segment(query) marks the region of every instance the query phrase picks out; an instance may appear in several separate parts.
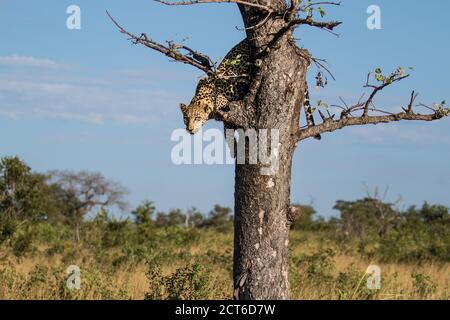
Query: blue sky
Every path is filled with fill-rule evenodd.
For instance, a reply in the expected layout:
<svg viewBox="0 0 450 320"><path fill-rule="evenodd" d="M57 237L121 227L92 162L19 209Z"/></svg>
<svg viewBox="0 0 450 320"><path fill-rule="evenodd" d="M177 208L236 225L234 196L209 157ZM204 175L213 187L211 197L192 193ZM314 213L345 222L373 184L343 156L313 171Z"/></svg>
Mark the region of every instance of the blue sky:
<svg viewBox="0 0 450 320"><path fill-rule="evenodd" d="M106 8L128 29L138 34L145 32L157 41L187 39L187 44L216 58L221 57L245 35L235 27L241 25L239 13L234 4L201 5L186 7L166 7L148 0L123 1L57 0L26 1L22 0L0 0L0 156L19 155L35 170L63 169L100 171L107 177L120 181L130 190L129 202L134 206L146 198L155 201L159 210L195 206L206 213L216 203L233 206L233 166L174 166L170 158L172 130L183 126L178 102L189 102L201 73L191 67L171 62L161 55L144 48L132 46L117 31L105 15ZM409 0L386 1L346 0L341 8L328 11L331 17L344 21L339 38L322 31L300 28L296 33L300 45L309 49L316 57L327 59L337 79L322 91L312 91L312 100L323 99L333 102L340 95L350 102L359 99L367 72L378 67L388 70L400 66L415 66L414 77L385 92L377 101L380 105L397 108L406 102L413 88L421 93L419 101L430 104L449 98L450 45L447 22L450 11L450 2L443 0L429 1L425 7ZM324 136L323 142L309 141L300 144L295 156L293 171L292 198L294 202L313 203L321 215L329 216L336 199L355 199L365 196L364 185L388 187L391 201L402 195L402 205L420 204L425 200L450 206L450 119L435 123L406 123L360 128L351 128ZM380 5L382 12L382 30L369 31L366 26L367 7L372 4ZM81 7L81 30L67 30L66 25L66 9L71 3ZM212 122L208 127L220 127Z"/></svg>

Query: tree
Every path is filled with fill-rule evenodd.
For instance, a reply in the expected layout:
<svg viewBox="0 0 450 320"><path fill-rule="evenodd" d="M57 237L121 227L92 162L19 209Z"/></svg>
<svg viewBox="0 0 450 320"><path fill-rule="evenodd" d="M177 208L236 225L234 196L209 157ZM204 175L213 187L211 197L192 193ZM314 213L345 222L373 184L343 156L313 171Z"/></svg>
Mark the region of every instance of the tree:
<svg viewBox="0 0 450 320"><path fill-rule="evenodd" d="M199 227L203 224L204 220L203 214L200 212L194 207L187 209L185 216L185 226L186 228L193 227Z"/></svg>
<svg viewBox="0 0 450 320"><path fill-rule="evenodd" d="M186 215L182 213L184 212L180 209L173 209L168 212L169 213L162 212L158 212L156 216L155 223L156 227L179 227L186 226L187 217L189 217Z"/></svg>
<svg viewBox="0 0 450 320"><path fill-rule="evenodd" d="M133 211L130 213L135 217L135 221L137 225L150 225L152 222L152 217L156 209L154 203L151 201L146 201L141 205L139 206Z"/></svg>
<svg viewBox="0 0 450 320"><path fill-rule="evenodd" d="M108 180L99 173L93 173L82 171L77 173L68 171L61 172L55 171L51 173L53 183L59 186L62 194L61 195L70 208L66 213L66 218L68 222L74 226L76 234L77 241L80 241L80 228L83 221L84 217L94 209L100 207L111 207L116 206L121 210L125 210L127 205L123 198L127 193L126 189L116 182Z"/></svg>
<svg viewBox="0 0 450 320"><path fill-rule="evenodd" d="M163 212L158 212L155 219L155 225L158 227L167 227L169 223L169 220L167 214Z"/></svg>
<svg viewBox="0 0 450 320"><path fill-rule="evenodd" d="M27 229L32 222L43 221L54 222L61 221L61 213L65 211L67 207L65 202L59 196L61 191L58 186L47 183L51 176L32 172L30 167L18 157L5 157L0 160L0 243L4 242L12 237L20 227Z"/></svg>
<svg viewBox="0 0 450 320"><path fill-rule="evenodd" d="M231 214L232 210L230 208L219 206L221 205L215 205L213 209L209 214L208 218L204 221L203 226L207 227L211 227L215 228L219 231L224 232L228 231L232 224L233 218Z"/></svg>
<svg viewBox="0 0 450 320"><path fill-rule="evenodd" d="M30 167L18 157L6 157L1 159L0 164L0 219L10 219L22 222L26 221L45 220L58 220L58 216L64 205L63 201L57 197L59 190L53 185L48 184L49 176L42 174L32 172Z"/></svg>
<svg viewBox="0 0 450 320"><path fill-rule="evenodd" d="M431 205L426 202L425 202L422 207L420 211L420 214L424 222L428 224L434 223L445 224L450 222L449 215L449 209L446 207L439 205Z"/></svg>
<svg viewBox="0 0 450 320"><path fill-rule="evenodd" d="M385 237L389 232L397 227L401 222L401 216L393 207L392 203L385 203L378 199L370 198L365 198L365 199L354 201L346 201L338 200L334 208L335 210L340 210L340 222L339 222L341 230L346 235L356 236L362 239L365 239L373 234L381 238Z"/></svg>
<svg viewBox="0 0 450 320"><path fill-rule="evenodd" d="M186 217L183 213L181 209L172 209L174 210L170 210L167 216L168 216L168 226L178 226L180 227L185 225Z"/></svg>
<svg viewBox="0 0 450 320"><path fill-rule="evenodd" d="M332 32L341 22L320 22L326 14L320 5L339 5L339 3L292 0L288 4L283 0L193 0L182 2L157 1L167 5L187 5L224 2L237 4L243 20L255 68L251 76L251 85L245 97L241 100L230 103L225 109L216 111L214 118L231 127L242 129L253 129L257 132L268 129L278 131L279 144L271 150L278 155L278 171L269 176L260 174L266 166L262 164L235 164L235 202L234 265L233 274L235 299L286 299L290 298L288 235L292 210L290 204L291 169L293 154L299 142L350 126L386 123L404 120L434 121L447 116L449 111L443 102L432 107L421 106L430 110L426 115L415 111L417 94L413 91L401 113L390 113L375 105L375 98L384 89L409 77L402 67L387 75L378 69L367 77L365 88L370 91L367 99L361 98L354 106L343 102L340 114L332 114L327 111L318 110L322 122L315 124L310 121L305 125L300 125L300 116L305 107L307 68L313 63L318 67L317 86L325 85L323 70L328 71L322 60L313 57L307 50L298 48L292 32L297 26L308 26ZM209 75L214 74L214 65L208 56L186 46L169 41L167 45L156 42L144 34L137 37L122 27L109 15L119 29L135 44L140 44L161 53L174 60L194 66ZM319 102L319 107L326 105ZM375 83L371 83L373 75Z"/></svg>

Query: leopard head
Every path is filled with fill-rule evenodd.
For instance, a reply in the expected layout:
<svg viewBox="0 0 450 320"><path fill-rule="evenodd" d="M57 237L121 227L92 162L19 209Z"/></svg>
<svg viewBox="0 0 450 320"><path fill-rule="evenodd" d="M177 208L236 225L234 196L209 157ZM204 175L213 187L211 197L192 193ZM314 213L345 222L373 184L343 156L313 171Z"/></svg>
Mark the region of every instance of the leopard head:
<svg viewBox="0 0 450 320"><path fill-rule="evenodd" d="M180 108L183 114L184 120L186 126L186 130L191 134L197 133L200 128L210 119L210 116L213 111L213 105L211 99L201 99L193 102L189 105L181 104Z"/></svg>

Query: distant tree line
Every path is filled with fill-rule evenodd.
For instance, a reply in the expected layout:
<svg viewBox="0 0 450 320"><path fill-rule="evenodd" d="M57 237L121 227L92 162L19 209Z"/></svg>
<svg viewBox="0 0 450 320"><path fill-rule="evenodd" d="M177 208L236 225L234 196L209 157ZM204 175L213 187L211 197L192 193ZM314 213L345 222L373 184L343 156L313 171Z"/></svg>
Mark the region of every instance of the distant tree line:
<svg viewBox="0 0 450 320"><path fill-rule="evenodd" d="M10 242L20 250L30 244L31 240L27 236L34 225L43 224L66 226L72 234L74 242L80 242L96 226L102 226L106 241L119 245L122 238L126 238L123 228L128 228L137 234L140 242L151 238L153 230L164 228L195 230L210 229L223 233L231 233L233 228L233 215L231 209L217 205L206 215L193 208L186 210L174 209L167 212L157 212L154 202L146 201L132 211L127 219L112 218L109 210L115 207L124 213L128 207L125 198L127 190L118 183L107 179L98 173L85 172L53 171L45 174L33 172L29 166L18 157L5 157L0 160L0 244ZM362 255L372 256L377 255L387 260L412 260L435 259L450 261L450 216L448 207L425 203L420 207L413 206L403 211L392 204L370 196L356 201L337 201L334 209L340 212L338 216L327 219L319 217L311 205L295 205L299 210L299 218L290 225L293 230L318 233L342 246L350 243L355 244Z"/></svg>
<svg viewBox="0 0 450 320"><path fill-rule="evenodd" d="M412 206L405 210L395 209L395 204L384 202L378 199L368 197L354 201L337 201L334 209L339 212L339 216L326 220L321 217L315 218L316 212L312 206L298 206L302 212L299 219L292 225L293 229L306 231L321 232L328 238L343 246L356 243L360 254L370 258L377 256L387 261L417 261L435 259L446 261L450 261L450 219L449 208L441 205L433 205L426 202L420 207Z"/></svg>

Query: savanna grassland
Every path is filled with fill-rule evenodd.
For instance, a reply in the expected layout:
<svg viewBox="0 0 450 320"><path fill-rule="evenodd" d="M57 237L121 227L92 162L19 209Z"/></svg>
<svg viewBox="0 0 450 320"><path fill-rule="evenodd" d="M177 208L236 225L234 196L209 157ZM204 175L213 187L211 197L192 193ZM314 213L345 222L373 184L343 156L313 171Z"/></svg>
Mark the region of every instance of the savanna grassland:
<svg viewBox="0 0 450 320"><path fill-rule="evenodd" d="M233 294L232 282L233 218L231 210L217 205L206 215L194 209L157 212L153 203L147 201L121 219L112 217L107 208L116 205L124 207L124 194L118 184L112 183L98 174L80 173L35 174L19 158L3 158L0 163L0 299L230 299ZM368 197L357 201L337 201L335 208L341 215L327 220L319 218L311 206L300 206L303 214L293 223L289 246L291 255L290 272L293 299L450 299L450 216L448 208L425 203L421 208L412 207L404 211L397 210L394 205L375 198ZM378 290L368 289L366 270L372 264L381 268L381 285ZM74 275L67 271L70 266L77 266L80 271L80 289L70 289Z"/></svg>
<svg viewBox="0 0 450 320"><path fill-rule="evenodd" d="M18 248L2 247L0 267L0 299L192 299L229 299L232 295L232 235L210 230L186 230L176 227L154 230L154 239L146 244L133 244L122 235L112 236L90 230L89 241L77 244L70 240L70 230L55 230L53 226L41 225L34 232L42 238L34 243L22 257L16 257ZM378 258L361 257L356 244L352 245L348 243L340 247L316 232L293 231L290 245L292 257L291 264L292 294L295 299L450 299L450 263L435 261L392 263L380 262ZM368 266L375 263L380 266L382 271L381 290L367 290L365 272ZM81 289L68 290L66 286L67 276L66 271L69 265L78 265L81 270Z"/></svg>

